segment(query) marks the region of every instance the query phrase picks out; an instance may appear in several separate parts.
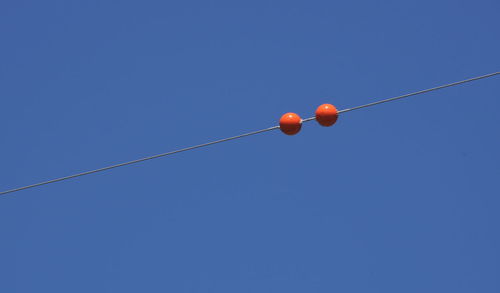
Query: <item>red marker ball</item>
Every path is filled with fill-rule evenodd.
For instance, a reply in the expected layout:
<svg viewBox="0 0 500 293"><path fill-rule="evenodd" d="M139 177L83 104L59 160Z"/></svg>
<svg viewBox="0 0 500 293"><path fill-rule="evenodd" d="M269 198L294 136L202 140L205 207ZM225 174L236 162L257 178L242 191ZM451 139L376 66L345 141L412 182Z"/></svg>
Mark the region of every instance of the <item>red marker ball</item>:
<svg viewBox="0 0 500 293"><path fill-rule="evenodd" d="M296 134L300 131L302 124L302 120L299 115L298 115L294 113L286 113L281 117L279 122L280 126L280 130L284 133L288 135L292 135Z"/></svg>
<svg viewBox="0 0 500 293"><path fill-rule="evenodd" d="M323 104L318 107L316 111L316 120L320 125L325 126L331 126L336 123L336 122L338 118L338 111L335 106L334 106L330 104Z"/></svg>

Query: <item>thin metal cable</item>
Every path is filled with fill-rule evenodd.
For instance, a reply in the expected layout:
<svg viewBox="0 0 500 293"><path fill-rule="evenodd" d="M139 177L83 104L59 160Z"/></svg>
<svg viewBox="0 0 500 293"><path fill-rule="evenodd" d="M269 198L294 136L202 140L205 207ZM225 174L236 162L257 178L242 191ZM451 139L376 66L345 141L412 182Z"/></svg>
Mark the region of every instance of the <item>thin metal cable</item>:
<svg viewBox="0 0 500 293"><path fill-rule="evenodd" d="M268 128L264 129L243 134L231 137L210 142L189 147L177 150L143 158L114 165L101 168L76 174L55 179L34 184L1 192L0 191L0 195L1 195L39 186L57 182L74 178L86 175L104 171L120 167L137 163L158 158L174 154L191 150L215 144L237 139L273 130L280 128L277 126Z"/></svg>
<svg viewBox="0 0 500 293"><path fill-rule="evenodd" d="M237 139L261 133L279 129L279 126L274 126L268 128L243 134L198 145L160 154L139 159L101 168L55 179L38 183L0 192L0 195L2 195L27 189L39 186L57 182L91 174L141 162L162 157L203 147L215 144ZM461 84L477 80L486 78L500 74L499 72L489 74L464 80L432 88L411 93L359 106L338 111L339 114L388 102L433 91ZM315 116L301 120L304 122L315 120Z"/></svg>
<svg viewBox="0 0 500 293"><path fill-rule="evenodd" d="M411 93L392 98L386 99L371 103L351 108L346 109L339 111L339 113L343 113L355 110L372 106L388 102L413 96L433 91L438 90L449 87L474 81L494 76L500 74L500 72L496 72L492 73L481 76L468 79L439 86L432 88Z"/></svg>
<svg viewBox="0 0 500 293"><path fill-rule="evenodd" d="M355 110L372 106L392 101L409 97L442 89L453 86L470 82L494 76L500 74L500 72L495 72L489 74L464 80L443 85L432 88L419 91L399 96L378 101L351 108L345 109L338 111L339 114ZM315 117L311 117L301 120L305 122L311 121L316 119Z"/></svg>

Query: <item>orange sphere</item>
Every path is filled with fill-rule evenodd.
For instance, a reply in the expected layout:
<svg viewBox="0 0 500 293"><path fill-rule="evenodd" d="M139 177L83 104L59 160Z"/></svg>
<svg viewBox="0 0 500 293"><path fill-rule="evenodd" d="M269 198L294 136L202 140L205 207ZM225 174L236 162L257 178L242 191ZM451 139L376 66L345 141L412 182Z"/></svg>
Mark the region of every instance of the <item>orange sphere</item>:
<svg viewBox="0 0 500 293"><path fill-rule="evenodd" d="M336 122L338 118L338 111L335 106L334 106L330 104L323 104L318 107L316 111L316 119L319 124L323 126L331 126L336 123Z"/></svg>
<svg viewBox="0 0 500 293"><path fill-rule="evenodd" d="M300 131L302 124L302 120L299 115L298 115L294 113L286 113L281 117L279 122L280 126L280 130L284 133L288 135L292 135L296 134Z"/></svg>

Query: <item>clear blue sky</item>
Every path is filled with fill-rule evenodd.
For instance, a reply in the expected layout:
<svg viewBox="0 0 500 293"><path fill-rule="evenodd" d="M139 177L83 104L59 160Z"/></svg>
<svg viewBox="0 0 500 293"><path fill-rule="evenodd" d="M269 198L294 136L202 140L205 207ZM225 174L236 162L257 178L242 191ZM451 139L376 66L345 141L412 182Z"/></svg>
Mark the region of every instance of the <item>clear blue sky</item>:
<svg viewBox="0 0 500 293"><path fill-rule="evenodd" d="M0 292L461 292L500 292L500 136L500 77L494 78L342 115L335 127L323 128L312 122L305 124L300 134L290 137L274 132L0 197ZM310 118L318 105L329 101L340 109L500 70L500 2L492 1L23 1L3 1L0 5L0 121L1 125L0 186L3 190L272 126L283 113L291 111Z"/></svg>

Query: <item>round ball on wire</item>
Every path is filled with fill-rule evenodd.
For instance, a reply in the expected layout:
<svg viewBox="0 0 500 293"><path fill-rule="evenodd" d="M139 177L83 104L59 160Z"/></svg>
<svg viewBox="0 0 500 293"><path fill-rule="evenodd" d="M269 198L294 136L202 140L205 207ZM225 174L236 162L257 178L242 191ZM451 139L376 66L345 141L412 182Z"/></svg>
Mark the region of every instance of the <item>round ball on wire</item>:
<svg viewBox="0 0 500 293"><path fill-rule="evenodd" d="M334 105L328 104L322 104L317 108L316 113L316 121L321 125L326 127L331 126L336 123L336 122L338 118L338 111Z"/></svg>
<svg viewBox="0 0 500 293"><path fill-rule="evenodd" d="M302 125L302 120L298 114L294 113L286 113L281 117L279 121L280 129L282 132L288 135L293 135L297 134L300 130Z"/></svg>

